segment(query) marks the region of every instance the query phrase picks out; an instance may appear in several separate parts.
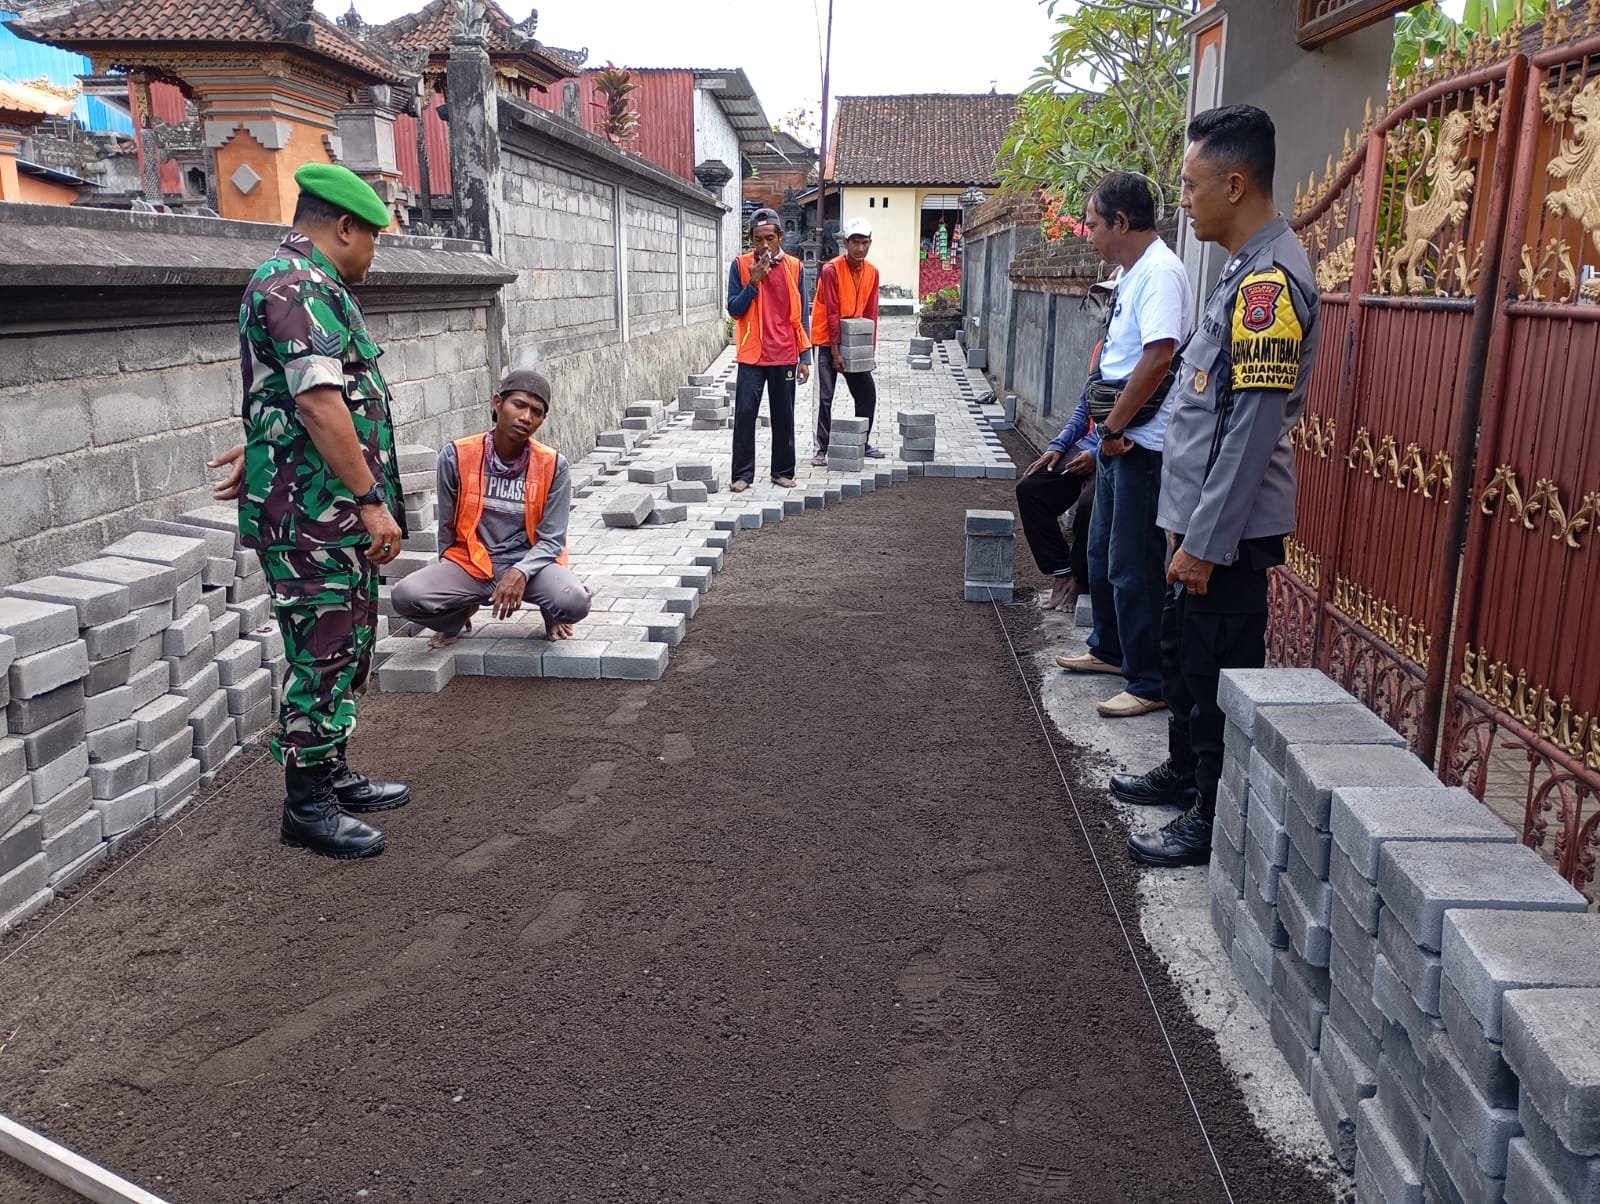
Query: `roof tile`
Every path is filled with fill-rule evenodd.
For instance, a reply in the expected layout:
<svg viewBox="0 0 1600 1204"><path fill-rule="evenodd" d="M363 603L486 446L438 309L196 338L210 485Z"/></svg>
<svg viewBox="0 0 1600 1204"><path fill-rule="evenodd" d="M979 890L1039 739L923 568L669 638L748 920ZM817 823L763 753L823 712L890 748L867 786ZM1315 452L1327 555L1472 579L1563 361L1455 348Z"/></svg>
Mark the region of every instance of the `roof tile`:
<svg viewBox="0 0 1600 1204"><path fill-rule="evenodd" d="M835 118L831 179L839 184L927 185L994 185L997 181L995 161L1019 105L1016 94L926 94L840 97Z"/></svg>

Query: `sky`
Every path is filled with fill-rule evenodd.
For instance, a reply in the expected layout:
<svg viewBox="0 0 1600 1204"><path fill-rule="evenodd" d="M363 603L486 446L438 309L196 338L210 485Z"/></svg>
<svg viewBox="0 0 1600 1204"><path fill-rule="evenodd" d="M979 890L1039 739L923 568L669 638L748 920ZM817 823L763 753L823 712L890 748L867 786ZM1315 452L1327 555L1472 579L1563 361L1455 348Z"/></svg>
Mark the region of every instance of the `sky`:
<svg viewBox="0 0 1600 1204"><path fill-rule="evenodd" d="M569 49L589 48L589 64L652 67L744 68L769 118L774 120L804 105L816 110L820 99L819 12L825 20L828 0L752 3L748 0L609 0L599 4L574 0L500 0L513 19L523 19L534 4L539 8L539 41ZM1053 25L1038 0L986 0L978 7L965 0L835 0L831 95L955 92L1021 91L1044 58ZM420 7L425 0L355 0L358 13L369 23L383 23ZM315 0L319 11L336 18L348 8L350 0Z"/></svg>

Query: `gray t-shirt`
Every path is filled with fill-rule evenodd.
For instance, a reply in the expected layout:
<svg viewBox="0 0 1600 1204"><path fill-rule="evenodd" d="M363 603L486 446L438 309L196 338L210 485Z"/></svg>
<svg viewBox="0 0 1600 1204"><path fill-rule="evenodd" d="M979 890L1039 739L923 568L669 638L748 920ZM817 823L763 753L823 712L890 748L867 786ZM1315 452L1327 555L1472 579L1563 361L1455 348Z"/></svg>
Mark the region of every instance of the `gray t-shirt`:
<svg viewBox="0 0 1600 1204"><path fill-rule="evenodd" d="M554 475L537 529L538 541L530 544L525 523L526 472L531 448L517 464L504 464L494 452L490 435L483 436L488 443L485 465L485 498L477 532L491 556L496 580L509 568L516 567L531 580L537 572L555 561L566 545L571 498L570 470L566 458L558 453ZM441 552L456 541L455 517L461 477L454 442L445 445L438 459L438 539Z"/></svg>

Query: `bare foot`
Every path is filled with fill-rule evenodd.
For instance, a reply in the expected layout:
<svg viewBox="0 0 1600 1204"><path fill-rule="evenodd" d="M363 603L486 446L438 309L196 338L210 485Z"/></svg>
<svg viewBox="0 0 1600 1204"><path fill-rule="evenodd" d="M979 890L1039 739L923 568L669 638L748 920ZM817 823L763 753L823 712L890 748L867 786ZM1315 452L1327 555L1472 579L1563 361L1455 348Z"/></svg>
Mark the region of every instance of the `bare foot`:
<svg viewBox="0 0 1600 1204"><path fill-rule="evenodd" d="M476 613L479 608L475 606L468 615L459 631L454 635L443 632L436 632L430 639L427 646L431 649L439 649L452 645L464 634L472 631L472 615Z"/></svg>
<svg viewBox="0 0 1600 1204"><path fill-rule="evenodd" d="M1075 605L1079 590L1074 578L1070 576L1054 576L1051 593L1044 608L1062 611L1071 610Z"/></svg>
<svg viewBox="0 0 1600 1204"><path fill-rule="evenodd" d="M570 638L574 635L574 624L569 622L556 622L546 621L546 635L549 640L562 640Z"/></svg>
<svg viewBox="0 0 1600 1204"><path fill-rule="evenodd" d="M735 480L730 485L730 492L739 493L747 490L750 486L749 482L741 480Z"/></svg>

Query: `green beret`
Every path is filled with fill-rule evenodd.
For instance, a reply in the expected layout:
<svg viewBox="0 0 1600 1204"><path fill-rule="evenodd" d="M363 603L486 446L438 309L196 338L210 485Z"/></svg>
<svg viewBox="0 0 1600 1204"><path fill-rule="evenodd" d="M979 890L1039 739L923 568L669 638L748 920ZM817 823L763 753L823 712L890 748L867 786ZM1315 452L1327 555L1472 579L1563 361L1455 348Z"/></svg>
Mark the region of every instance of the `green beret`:
<svg viewBox="0 0 1600 1204"><path fill-rule="evenodd" d="M335 164L307 163L296 169L294 180L302 190L348 212L375 227L385 229L393 223L393 216L388 207L369 184L347 168Z"/></svg>

